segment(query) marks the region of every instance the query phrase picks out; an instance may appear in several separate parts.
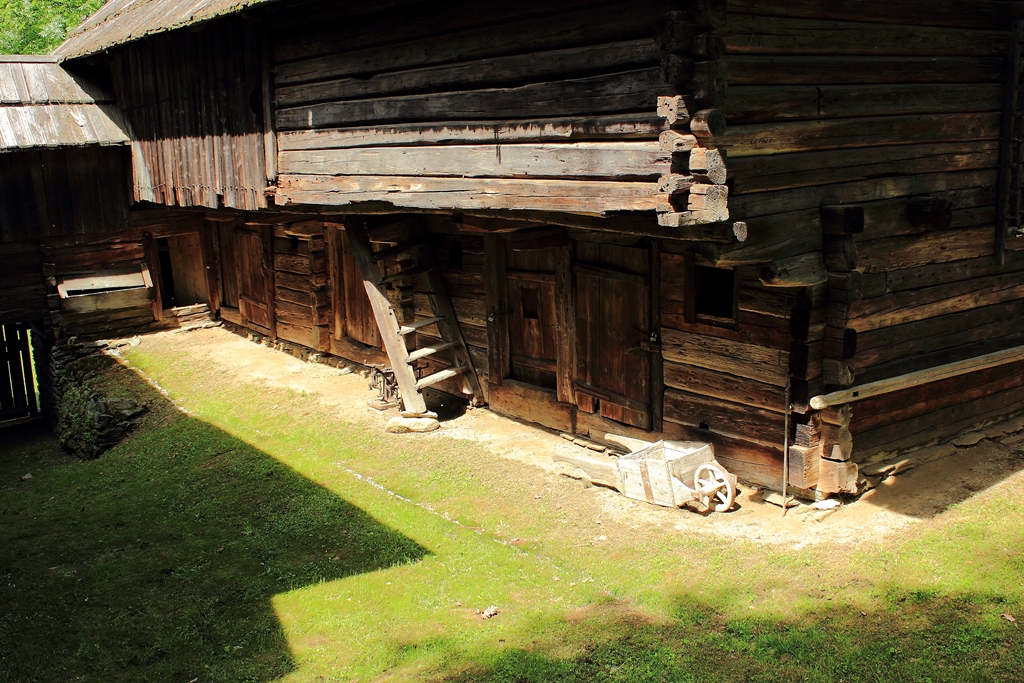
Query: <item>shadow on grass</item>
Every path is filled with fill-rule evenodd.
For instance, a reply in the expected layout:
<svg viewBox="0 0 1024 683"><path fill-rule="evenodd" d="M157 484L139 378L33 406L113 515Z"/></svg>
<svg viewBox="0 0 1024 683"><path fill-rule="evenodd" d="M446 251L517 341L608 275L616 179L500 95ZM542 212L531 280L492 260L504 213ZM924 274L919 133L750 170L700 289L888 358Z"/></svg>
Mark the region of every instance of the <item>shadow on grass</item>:
<svg viewBox="0 0 1024 683"><path fill-rule="evenodd" d="M504 683L589 683L593 682L696 683L705 681L834 683L839 682L929 683L975 681L1019 681L1024 662L1019 631L1013 624L986 615L986 598L946 598L918 592L903 592L888 596L888 608L870 613L829 608L798 623L756 617L728 619L708 603L686 598L678 602L673 618L655 622L620 602L593 608L584 618L564 624L535 625L533 632L559 634L546 640L537 639L530 649L517 648L469 659L458 674L440 672L430 680L451 683L499 682Z"/></svg>
<svg viewBox="0 0 1024 683"><path fill-rule="evenodd" d="M82 463L60 454L54 439L29 426L0 432L0 681L271 681L295 669L289 647L270 600L275 595L301 587L416 561L426 556L427 550L257 449L204 422L181 414L131 372L121 369L117 382L151 406L146 428L98 460Z"/></svg>

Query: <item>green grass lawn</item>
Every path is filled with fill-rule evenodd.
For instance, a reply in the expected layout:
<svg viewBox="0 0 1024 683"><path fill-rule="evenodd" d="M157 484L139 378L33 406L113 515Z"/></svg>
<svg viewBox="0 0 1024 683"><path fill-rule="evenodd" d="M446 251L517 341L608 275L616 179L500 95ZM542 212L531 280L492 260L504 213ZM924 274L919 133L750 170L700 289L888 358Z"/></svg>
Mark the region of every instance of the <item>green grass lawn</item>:
<svg viewBox="0 0 1024 683"><path fill-rule="evenodd" d="M150 402L151 410L133 437L95 462L74 462L29 428L0 432L0 681L304 681L435 680L468 681L1019 681L1024 670L1024 638L1003 613L1023 618L1024 483L1016 479L902 535L859 546L818 546L800 551L600 520L599 497L492 455L477 444L447 439L394 436L346 423L310 397L241 381L154 344L145 343L130 353L131 364L157 380L189 414L173 409L149 384L111 362L100 382ZM477 613L491 605L500 613L490 620Z"/></svg>

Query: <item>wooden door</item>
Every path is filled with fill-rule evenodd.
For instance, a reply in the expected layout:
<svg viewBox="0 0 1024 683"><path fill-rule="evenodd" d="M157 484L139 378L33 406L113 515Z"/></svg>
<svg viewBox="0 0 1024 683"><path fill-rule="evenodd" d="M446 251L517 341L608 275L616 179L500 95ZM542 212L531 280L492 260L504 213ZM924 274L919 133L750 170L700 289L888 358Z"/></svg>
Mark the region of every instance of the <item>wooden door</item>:
<svg viewBox="0 0 1024 683"><path fill-rule="evenodd" d="M239 309L239 284L237 246L234 221L221 221L216 223L216 231L220 271L221 305L235 309Z"/></svg>
<svg viewBox="0 0 1024 683"><path fill-rule="evenodd" d="M243 321L259 328L266 334L271 334L272 322L272 313L270 309L270 280L271 266L268 258L264 235L260 232L238 227L235 232L235 242L237 250L238 284L239 306Z"/></svg>
<svg viewBox="0 0 1024 683"><path fill-rule="evenodd" d="M509 369L511 378L529 384L552 390L557 389L558 339L558 327L556 317L556 271L559 255L557 248L520 251L509 249L506 273L509 318Z"/></svg>
<svg viewBox="0 0 1024 683"><path fill-rule="evenodd" d="M202 252L202 244L198 233L167 237L167 241L173 286L174 306L188 306L207 302L207 281Z"/></svg>
<svg viewBox="0 0 1024 683"><path fill-rule="evenodd" d="M341 254L345 323L346 336L372 347L381 348L382 342L376 320L365 287L361 273L349 246L346 233L341 233Z"/></svg>
<svg viewBox="0 0 1024 683"><path fill-rule="evenodd" d="M38 413L34 380L31 367L29 336L27 326L8 324L0 326L0 421L32 416Z"/></svg>
<svg viewBox="0 0 1024 683"><path fill-rule="evenodd" d="M650 270L650 251L645 248L583 242L576 244L576 260L574 264L577 337L577 361L575 391L578 409L646 430L652 428L653 420L651 405L652 361L650 353L658 337L652 325Z"/></svg>

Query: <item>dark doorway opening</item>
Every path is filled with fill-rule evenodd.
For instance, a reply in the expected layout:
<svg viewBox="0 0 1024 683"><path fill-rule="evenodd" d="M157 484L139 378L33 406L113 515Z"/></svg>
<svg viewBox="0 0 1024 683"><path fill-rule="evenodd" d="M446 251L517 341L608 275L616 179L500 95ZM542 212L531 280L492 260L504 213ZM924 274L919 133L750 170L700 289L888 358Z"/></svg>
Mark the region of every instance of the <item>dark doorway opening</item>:
<svg viewBox="0 0 1024 683"><path fill-rule="evenodd" d="M33 417L39 413L31 349L29 325L25 323L0 324L0 424L7 421Z"/></svg>

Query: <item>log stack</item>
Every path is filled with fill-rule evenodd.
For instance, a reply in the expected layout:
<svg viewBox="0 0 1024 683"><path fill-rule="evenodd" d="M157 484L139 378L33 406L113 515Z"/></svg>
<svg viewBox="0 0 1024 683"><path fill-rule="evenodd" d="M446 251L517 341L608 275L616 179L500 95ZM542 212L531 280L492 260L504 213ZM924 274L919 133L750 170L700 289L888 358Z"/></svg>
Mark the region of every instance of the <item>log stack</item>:
<svg viewBox="0 0 1024 683"><path fill-rule="evenodd" d="M677 90L676 94L658 97L658 114L670 126L660 137L661 152L671 161L669 171L659 182L659 191L669 197L668 205L659 210L659 224L668 228L723 222L729 219L726 157L716 142L726 131L726 114L719 108L726 99L727 73L724 57L724 43L718 32L725 28L727 17L727 0L693 0L683 9L670 11L659 21L656 40L663 53L661 72L666 83Z"/></svg>
<svg viewBox="0 0 1024 683"><path fill-rule="evenodd" d="M274 225L273 237L274 271L274 301L277 337L319 351L329 351L332 327L327 285L327 258L325 252L324 223L318 219Z"/></svg>

